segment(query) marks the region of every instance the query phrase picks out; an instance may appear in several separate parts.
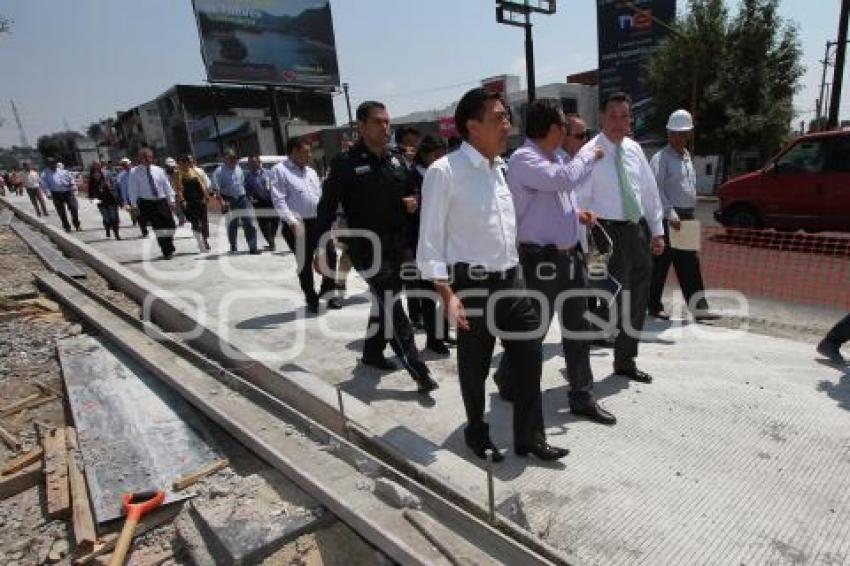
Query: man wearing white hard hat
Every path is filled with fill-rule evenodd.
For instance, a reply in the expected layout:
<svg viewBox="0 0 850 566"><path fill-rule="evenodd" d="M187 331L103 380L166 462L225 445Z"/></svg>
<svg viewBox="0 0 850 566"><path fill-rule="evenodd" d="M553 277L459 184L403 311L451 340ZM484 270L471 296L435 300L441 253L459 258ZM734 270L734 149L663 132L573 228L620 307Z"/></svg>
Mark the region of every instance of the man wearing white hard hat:
<svg viewBox="0 0 850 566"><path fill-rule="evenodd" d="M694 128L692 117L688 111L681 109L671 113L667 123L668 144L651 158L650 165L656 178L664 213L664 234L666 246L663 253L653 257L653 270L648 307L649 315L664 320L671 318L662 304L662 296L670 265L672 262L683 294L696 320L707 320L719 318L712 313L704 296L704 287L697 251L670 248L669 230L680 230L682 220L694 220L696 204L696 176L690 152L686 149Z"/></svg>

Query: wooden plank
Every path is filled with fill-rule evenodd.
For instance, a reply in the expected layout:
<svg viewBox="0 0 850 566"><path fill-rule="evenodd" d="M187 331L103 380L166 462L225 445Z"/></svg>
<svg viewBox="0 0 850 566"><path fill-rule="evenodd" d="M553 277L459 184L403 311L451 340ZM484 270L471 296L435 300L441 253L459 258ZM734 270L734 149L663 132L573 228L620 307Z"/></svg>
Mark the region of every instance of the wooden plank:
<svg viewBox="0 0 850 566"><path fill-rule="evenodd" d="M19 304L39 309L46 312L55 313L61 313L61 309L59 305L53 301L44 297L35 297L37 298L19 301Z"/></svg>
<svg viewBox="0 0 850 566"><path fill-rule="evenodd" d="M37 485L40 481L43 475L41 463L36 463L10 476L0 477L0 500L10 497Z"/></svg>
<svg viewBox="0 0 850 566"><path fill-rule="evenodd" d="M226 459L220 459L191 474L183 477L177 480L173 483L172 488L175 491L181 491L193 485L202 479L215 473L229 466L229 461Z"/></svg>
<svg viewBox="0 0 850 566"><path fill-rule="evenodd" d="M20 450L21 446L20 442L17 437L8 430L1 425L0 426L0 438L11 450L16 451Z"/></svg>
<svg viewBox="0 0 850 566"><path fill-rule="evenodd" d="M42 394L38 393L34 393L26 397L15 402L0 408L0 416L7 416L14 413L21 409L26 407L28 403L40 398Z"/></svg>
<svg viewBox="0 0 850 566"><path fill-rule="evenodd" d="M4 417L9 416L24 410L31 409L35 408L53 401L57 398L53 396L39 396L39 397L28 402L24 406L18 407L13 410L8 411L4 412L0 411L0 417Z"/></svg>
<svg viewBox="0 0 850 566"><path fill-rule="evenodd" d="M45 383L39 382L32 382L36 387L41 390L44 395L48 396L53 395L58 398L62 398L63 394L58 390L52 387Z"/></svg>
<svg viewBox="0 0 850 566"><path fill-rule="evenodd" d="M97 534L84 475L77 458L77 437L76 430L69 426L66 430L66 439L69 452L68 463L69 481L72 503L72 524L74 536L78 551L87 552L94 550L97 539Z"/></svg>
<svg viewBox="0 0 850 566"><path fill-rule="evenodd" d="M13 221L11 225L12 229L23 239L32 250L47 266L51 271L65 275L72 278L87 278L86 272L62 254L53 244L38 234L22 222L17 221Z"/></svg>
<svg viewBox="0 0 850 566"><path fill-rule="evenodd" d="M8 461L0 471L0 476L5 476L13 474L39 461L43 455L43 450L40 446L28 452Z"/></svg>
<svg viewBox="0 0 850 566"><path fill-rule="evenodd" d="M67 517L71 512L70 493L68 475L68 465L65 427L60 427L52 430L40 430L42 446L44 453L44 469L46 485L46 499L47 515L53 519Z"/></svg>

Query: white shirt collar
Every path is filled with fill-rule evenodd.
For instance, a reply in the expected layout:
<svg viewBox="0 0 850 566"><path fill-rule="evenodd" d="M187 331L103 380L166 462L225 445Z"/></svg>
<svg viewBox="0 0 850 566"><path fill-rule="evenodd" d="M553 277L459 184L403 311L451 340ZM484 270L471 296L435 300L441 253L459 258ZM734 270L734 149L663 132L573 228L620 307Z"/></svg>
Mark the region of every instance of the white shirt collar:
<svg viewBox="0 0 850 566"><path fill-rule="evenodd" d="M470 161L474 168L479 168L483 166L491 167L490 160L483 156L479 151L466 141L461 144L460 150ZM492 166L494 167L502 165L503 163L501 156L497 156L493 161Z"/></svg>

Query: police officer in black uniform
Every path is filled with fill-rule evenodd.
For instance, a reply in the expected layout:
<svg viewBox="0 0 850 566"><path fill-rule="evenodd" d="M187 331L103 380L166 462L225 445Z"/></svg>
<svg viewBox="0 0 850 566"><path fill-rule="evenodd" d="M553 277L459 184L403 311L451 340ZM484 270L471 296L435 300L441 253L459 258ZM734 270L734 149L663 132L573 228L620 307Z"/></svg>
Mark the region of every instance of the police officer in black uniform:
<svg viewBox="0 0 850 566"><path fill-rule="evenodd" d="M409 172L400 154L387 147L390 137L389 115L384 104L369 100L359 106L356 113L360 138L354 146L334 159L318 206L318 222L323 232L330 229L340 203L347 218L348 229L368 232L372 236L354 235L345 238L353 266L363 275L369 286L373 302L362 359L364 364L384 370L395 370L395 365L383 356L387 342L418 385L420 392L426 393L438 387L427 367L420 359L414 341L412 327L400 301L402 286L401 272L407 240L408 225L418 205ZM385 314L389 309L391 318Z"/></svg>

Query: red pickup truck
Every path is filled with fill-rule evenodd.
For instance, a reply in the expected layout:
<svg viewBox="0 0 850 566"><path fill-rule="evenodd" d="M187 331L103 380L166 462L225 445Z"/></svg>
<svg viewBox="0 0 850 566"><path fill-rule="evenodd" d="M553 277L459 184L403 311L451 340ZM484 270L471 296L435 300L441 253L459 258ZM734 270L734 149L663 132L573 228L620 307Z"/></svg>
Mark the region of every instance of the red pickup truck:
<svg viewBox="0 0 850 566"><path fill-rule="evenodd" d="M804 135L792 141L767 163L763 169L731 179L718 188L720 207L714 214L716 220L724 226L753 229L772 228L784 231L805 230L810 232L825 231L837 231L850 232L850 131L832 131Z"/></svg>

